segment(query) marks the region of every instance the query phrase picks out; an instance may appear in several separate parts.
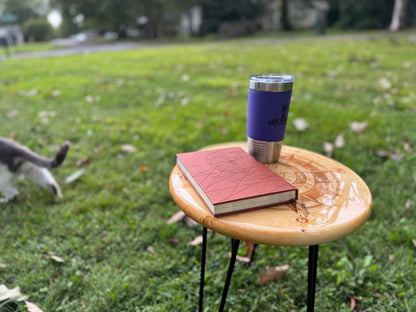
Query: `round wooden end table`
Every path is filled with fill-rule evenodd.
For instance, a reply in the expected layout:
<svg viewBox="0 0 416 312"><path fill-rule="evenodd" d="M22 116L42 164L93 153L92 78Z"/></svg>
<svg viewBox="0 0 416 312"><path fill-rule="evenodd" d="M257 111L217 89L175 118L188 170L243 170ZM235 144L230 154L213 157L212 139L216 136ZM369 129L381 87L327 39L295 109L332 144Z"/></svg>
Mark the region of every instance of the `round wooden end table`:
<svg viewBox="0 0 416 312"><path fill-rule="evenodd" d="M219 310L223 312L240 240L260 244L282 246L309 246L308 290L307 305L307 312L314 311L316 276L319 244L336 240L345 236L355 231L365 223L371 213L372 201L372 196L365 182L355 173L343 164L319 154L299 148L284 145L282 149L279 162L266 165L271 169L299 189L299 199L305 206L287 204L218 217L215 218L176 165L173 169L170 176L170 191L175 202L184 213L203 226L203 240L202 247L199 310L203 310L203 295L205 268L207 228L213 231L232 238L232 254ZM246 142L233 142L209 146L203 149L211 149L238 146L246 150Z"/></svg>

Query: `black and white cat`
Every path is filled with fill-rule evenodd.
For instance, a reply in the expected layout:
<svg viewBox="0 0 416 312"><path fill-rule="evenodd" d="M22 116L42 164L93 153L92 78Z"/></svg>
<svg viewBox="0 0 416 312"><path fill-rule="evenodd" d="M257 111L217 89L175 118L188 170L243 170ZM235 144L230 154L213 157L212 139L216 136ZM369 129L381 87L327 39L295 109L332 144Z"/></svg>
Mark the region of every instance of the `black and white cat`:
<svg viewBox="0 0 416 312"><path fill-rule="evenodd" d="M6 197L0 198L0 202L7 202L17 197L19 193L17 189L13 185L14 181L20 176L24 176L30 179L37 184L51 192L57 199L62 198L62 193L58 184L48 169L58 167L65 159L70 146L70 142L63 143L53 159L48 159L41 156L32 151L28 148L19 144L12 140L0 137L0 191Z"/></svg>

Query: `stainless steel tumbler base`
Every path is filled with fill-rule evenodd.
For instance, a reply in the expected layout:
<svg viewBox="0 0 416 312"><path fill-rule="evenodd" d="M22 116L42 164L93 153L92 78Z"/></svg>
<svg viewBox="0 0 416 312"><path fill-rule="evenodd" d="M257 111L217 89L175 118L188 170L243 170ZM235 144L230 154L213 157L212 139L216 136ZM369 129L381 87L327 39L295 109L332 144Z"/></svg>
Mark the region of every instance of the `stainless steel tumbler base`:
<svg viewBox="0 0 416 312"><path fill-rule="evenodd" d="M247 140L248 150L249 154L253 156L257 160L263 163L269 163L278 162L282 146L282 141L267 142L255 140L248 137Z"/></svg>

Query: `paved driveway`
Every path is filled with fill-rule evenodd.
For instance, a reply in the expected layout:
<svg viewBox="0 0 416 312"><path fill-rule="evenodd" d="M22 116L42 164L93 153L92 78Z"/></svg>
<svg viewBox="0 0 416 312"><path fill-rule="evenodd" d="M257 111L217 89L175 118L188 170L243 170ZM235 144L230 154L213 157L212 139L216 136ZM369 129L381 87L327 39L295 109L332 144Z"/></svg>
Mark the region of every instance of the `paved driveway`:
<svg viewBox="0 0 416 312"><path fill-rule="evenodd" d="M126 42L118 42L114 43L94 44L80 44L63 47L59 49L44 51L29 52L15 53L10 56L10 58L15 59L35 58L54 57L65 56L77 54L85 54L101 52L110 51L120 51L125 50L140 49L150 47L158 46L158 44L152 43Z"/></svg>

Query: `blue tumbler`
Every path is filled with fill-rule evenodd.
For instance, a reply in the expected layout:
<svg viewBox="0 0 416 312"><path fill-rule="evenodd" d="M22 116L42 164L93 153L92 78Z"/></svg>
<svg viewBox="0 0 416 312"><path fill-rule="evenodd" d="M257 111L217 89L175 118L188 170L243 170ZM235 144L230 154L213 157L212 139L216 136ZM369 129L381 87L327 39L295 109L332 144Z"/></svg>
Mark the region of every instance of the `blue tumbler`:
<svg viewBox="0 0 416 312"><path fill-rule="evenodd" d="M265 74L263 75L252 75L249 80L247 122L247 138L248 152L258 160L263 163L269 163L278 162L286 127L293 84L294 82L294 76L278 74Z"/></svg>

